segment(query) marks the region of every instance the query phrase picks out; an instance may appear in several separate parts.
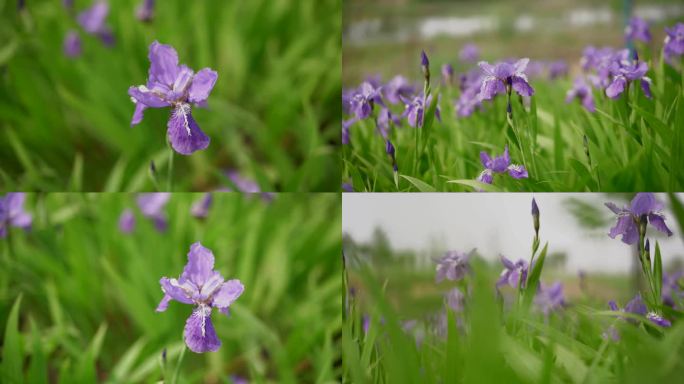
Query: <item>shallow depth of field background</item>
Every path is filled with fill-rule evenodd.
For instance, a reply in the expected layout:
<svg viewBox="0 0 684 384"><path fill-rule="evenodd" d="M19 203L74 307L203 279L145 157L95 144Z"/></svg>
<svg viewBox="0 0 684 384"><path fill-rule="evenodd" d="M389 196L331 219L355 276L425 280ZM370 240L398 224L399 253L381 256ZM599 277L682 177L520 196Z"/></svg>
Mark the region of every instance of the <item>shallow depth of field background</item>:
<svg viewBox="0 0 684 384"><path fill-rule="evenodd" d="M337 194L276 194L270 203L259 196L217 192L207 219L202 222L189 215L190 207L202 194L173 194L165 210L170 222L168 230L161 234L136 210L134 194L28 194L26 210L34 216L33 229L27 233L12 227L9 239L0 240L0 324L3 356L1 373L26 372L27 382L98 382L121 383L171 381L170 374L163 374L159 363L166 348L169 373L176 370L185 322L194 307L173 301L165 313L154 312L163 294L158 283L161 276L178 277L186 263L189 246L197 240L214 252L216 269L226 278L239 278L245 286L244 294L232 305L230 318L213 311L212 320L223 346L215 353L196 354L188 350L179 370L181 382L229 383L231 375L257 383L327 383L338 377L340 354L338 344L341 326L340 200ZM118 231L119 214L126 208L135 208L137 224L134 232L128 236ZM8 322L11 307L18 305L18 316Z"/></svg>
<svg viewBox="0 0 684 384"><path fill-rule="evenodd" d="M577 71L583 47L589 45L618 47L624 44L624 6L631 1L635 14L650 21L654 44L661 47L664 35L662 28L682 19L684 15L684 5L674 0L641 1L637 0L620 0L598 1L588 0L566 1L562 0L450 1L428 0L394 0L371 2L353 0L344 2L343 27L343 86L355 86L368 76L379 75L386 81L396 74L401 74L414 81L421 82L419 54L422 48L429 54L434 80L439 82L439 69L443 63L450 62L458 73L469 67L459 62L458 53L464 44L471 42L479 46L482 60L498 60L509 57L528 57L532 60L547 60L564 59Z"/></svg>
<svg viewBox="0 0 684 384"><path fill-rule="evenodd" d="M141 0L111 0L107 24L113 29L116 45L108 49L96 38L84 33L62 5L62 0L26 1L26 10L18 13L15 0L0 0L0 190L28 190L142 191L155 189L148 176L151 161L164 176L167 164L166 123L170 109L148 109L140 126L129 127L134 107L127 93L128 87L145 83L148 69L148 47L155 39L178 49L179 61L196 70L209 66L218 72L218 80L205 109L194 108L193 114L201 129L212 139L209 148L187 157L175 153L174 190L185 191L211 190L230 185L222 172L232 168L258 183L263 191L339 191L339 160L335 149L339 142L340 47L341 9L339 0L307 1L273 0L237 1L209 0L193 1L157 0L154 18L149 24L135 19L135 10ZM80 58L68 59L62 51L64 36L73 28L82 36L83 52ZM93 4L88 0L76 0L74 9L79 12Z"/></svg>

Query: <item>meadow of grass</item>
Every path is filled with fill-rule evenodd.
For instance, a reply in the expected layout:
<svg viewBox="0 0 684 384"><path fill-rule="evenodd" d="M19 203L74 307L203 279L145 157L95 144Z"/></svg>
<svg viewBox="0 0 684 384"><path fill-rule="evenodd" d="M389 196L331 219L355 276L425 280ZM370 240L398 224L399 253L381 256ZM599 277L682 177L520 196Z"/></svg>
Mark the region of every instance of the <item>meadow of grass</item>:
<svg viewBox="0 0 684 384"><path fill-rule="evenodd" d="M650 45L636 44L639 60L647 63L653 97L647 99L636 83L617 99L609 99L602 88L592 89L597 111L589 112L576 101L565 103L566 92L574 86L571 75L551 80L546 75L528 75L535 94L527 101L514 94L512 98L512 119L508 119L506 94L498 96L492 101L483 101L482 108L465 117L457 116L455 103L461 95L459 76L471 70L478 71L477 65L454 61L461 46L440 38L435 43L410 41L407 45L414 48L409 64L397 70L397 63L406 63L406 47L395 45L345 48L345 63L349 62L352 69L347 78L359 82L360 64L386 54L388 66L393 70L378 79L373 77L380 65L376 63L366 74L387 89L389 80L396 74L411 79L419 96L424 86L420 65L420 49L425 49L431 59L430 68L433 103L427 111L424 127L416 129L406 124L404 103L391 104L383 94L381 100L400 121L391 124L386 138L380 135L376 120L382 107L376 103L372 117L352 123L349 129L349 143L342 148L343 168L342 181L355 191L553 191L678 191L684 188L684 173L681 168L684 137L678 128L684 125L684 80L680 62L666 63L661 54L662 40L654 40ZM486 47L498 47L494 53L514 52L517 57L538 57L540 53L534 42L539 40L542 46L559 45L563 39L558 34L546 35L541 31L525 39L490 36L482 51L483 57L491 63L501 59L492 57ZM483 170L479 155L481 151L500 156L507 144L510 150L512 163L524 165L530 177L516 180L504 175L495 176L491 186L475 181ZM446 63L454 64L455 72L450 83L440 77L440 67ZM398 172L394 174L392 161L385 152L387 139L394 145ZM580 55L568 61L574 75L580 75ZM606 44L606 38L599 32L594 41L596 45ZM440 108L441 121L433 117L435 108ZM355 117L347 113L343 118L349 122ZM350 90L360 83L347 84ZM359 54L362 59L354 60L353 54Z"/></svg>
<svg viewBox="0 0 684 384"><path fill-rule="evenodd" d="M206 220L192 218L189 207L203 195L174 193L165 209L169 228L162 233L135 208L135 194L64 194L27 194L26 211L34 217L30 232L11 227L8 238L0 239L0 317L1 341L0 382L7 383L117 383L156 382L257 383L324 383L336 381L341 373L339 342L341 328L340 197L335 194L274 194L271 198L233 193L216 193ZM193 306L173 301L164 313L154 312L163 295L158 281L162 276L177 277L185 265L190 244L199 241L216 256L215 269L228 279L240 279L246 290L231 307L230 318L215 311L212 320L222 344L217 352L198 354L184 349L183 328ZM118 228L119 216L125 208L134 208L137 223L132 233L124 234Z"/></svg>
<svg viewBox="0 0 684 384"><path fill-rule="evenodd" d="M339 123L341 6L339 0L307 1L272 0L236 1L157 1L152 20L146 23L134 17L139 0L112 0L106 23L113 30L114 46L106 47L98 38L85 33L76 23L76 15L94 3L87 0L76 0L72 12L59 1L27 1L24 9L18 11L16 1L0 1L0 189L7 191L150 191L158 188L150 173L152 162L163 190L196 191L233 186L222 173L230 168L257 182L265 191L339 191ZM201 129L212 139L208 148L189 156L174 155L172 183L166 183L170 160L166 142L166 124L170 109L148 109L140 126L130 127L134 106L127 93L129 86L145 84L148 68L148 48L154 40L176 47L181 62L196 70L210 66L219 76L205 109L195 108L192 112ZM69 59L62 50L67 31L76 30L82 40L82 55Z"/></svg>
<svg viewBox="0 0 684 384"><path fill-rule="evenodd" d="M684 372L684 311L684 283L679 270L679 283L667 294L675 300L667 305L660 301L648 304L648 310L659 312L672 322L670 326L661 327L641 315L611 311L608 302L614 299L621 309L639 292L647 303L650 292L645 283L641 289L631 284L626 276L589 273L579 276L568 276L558 269L545 265L547 250L552 253L553 245L536 239L530 222L531 256L535 260L521 289L495 285L503 268L500 262L492 263L476 255L469 259L469 272L461 279L436 282L434 272L390 263L384 267L368 260L368 255L359 244L345 240L344 253L346 258L345 285L347 292L343 325L343 382L364 383L605 383L678 382ZM550 311L544 313L542 296L554 280L561 280L563 301L557 301ZM659 251L651 243L650 254L653 275L662 274ZM684 214L681 203L674 196L671 200L679 228L684 224ZM449 301L449 293L454 287L464 294L461 302L455 309ZM541 222L541 229L564 224Z"/></svg>

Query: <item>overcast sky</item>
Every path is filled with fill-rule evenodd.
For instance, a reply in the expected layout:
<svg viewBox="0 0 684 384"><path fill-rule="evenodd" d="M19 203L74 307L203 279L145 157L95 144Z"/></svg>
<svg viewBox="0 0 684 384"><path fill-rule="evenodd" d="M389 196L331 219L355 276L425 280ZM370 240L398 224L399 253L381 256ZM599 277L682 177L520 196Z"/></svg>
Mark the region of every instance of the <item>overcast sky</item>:
<svg viewBox="0 0 684 384"><path fill-rule="evenodd" d="M500 253L510 258L529 258L533 230L530 209L531 199L534 194L541 212L541 239L549 242L549 252L567 252L567 268L571 273L581 269L589 271L628 272L630 264L630 247L617 239L613 240L607 234L614 222L599 230L587 230L580 227L579 222L562 202L572 197L581 199L604 210L607 219L613 215L602 203L614 200L621 207L626 201L606 194L520 193L343 193L343 231L350 234L358 241L366 241L370 239L375 227L380 226L386 231L394 248L414 250L424 252L434 247L435 240L449 249L466 251L475 248L487 259L496 259ZM666 195L656 194L659 200L666 202L666 222L675 235L669 238L658 237L665 265L675 257L680 258L684 255L684 244L678 227L669 208L669 203ZM656 231L649 226L649 237Z"/></svg>

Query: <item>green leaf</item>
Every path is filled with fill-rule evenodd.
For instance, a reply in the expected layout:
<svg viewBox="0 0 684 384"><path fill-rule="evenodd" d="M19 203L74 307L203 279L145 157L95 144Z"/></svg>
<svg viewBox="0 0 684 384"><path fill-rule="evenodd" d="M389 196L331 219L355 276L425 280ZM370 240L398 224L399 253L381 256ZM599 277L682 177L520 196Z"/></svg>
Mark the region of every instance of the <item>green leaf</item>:
<svg viewBox="0 0 684 384"><path fill-rule="evenodd" d="M23 363L22 342L18 324L20 306L22 298L21 293L15 301L12 307L7 321L4 339L2 349L2 363L0 372L2 372L1 381L5 383L24 383L23 372Z"/></svg>
<svg viewBox="0 0 684 384"><path fill-rule="evenodd" d="M546 255L547 254L548 242L547 242L538 257L534 261L534 263L531 274L529 276L524 291L524 297L523 301L524 305L524 308L528 308L532 301L537 291Z"/></svg>
<svg viewBox="0 0 684 384"><path fill-rule="evenodd" d="M663 276L662 269L662 261L661 254L658 241L656 241L655 249L654 264L653 271L653 275L655 287L655 295L659 305L661 301L662 283Z"/></svg>
<svg viewBox="0 0 684 384"><path fill-rule="evenodd" d="M40 332L32 318L30 321L32 332L32 336L33 342L31 359L27 379L29 383L36 384L48 383L47 374L47 364L43 347L43 343Z"/></svg>
<svg viewBox="0 0 684 384"><path fill-rule="evenodd" d="M412 184L421 192L436 192L435 188L424 182L418 179L405 175L398 175L401 177L407 180Z"/></svg>
<svg viewBox="0 0 684 384"><path fill-rule="evenodd" d="M502 189L498 188L498 187L491 184L483 183L475 180L465 179L460 179L456 180L450 180L446 183L454 183L463 185L471 187L476 191L497 192L502 192Z"/></svg>

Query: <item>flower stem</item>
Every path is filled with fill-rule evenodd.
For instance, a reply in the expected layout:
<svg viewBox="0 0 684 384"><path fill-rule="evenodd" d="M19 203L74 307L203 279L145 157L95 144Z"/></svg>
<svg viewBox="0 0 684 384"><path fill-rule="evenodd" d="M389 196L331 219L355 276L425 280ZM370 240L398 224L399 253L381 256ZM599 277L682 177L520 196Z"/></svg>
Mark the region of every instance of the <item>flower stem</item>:
<svg viewBox="0 0 684 384"><path fill-rule="evenodd" d="M180 369L181 365L184 358L185 353L187 349L187 345L183 342L183 347L180 353L179 357L174 373L171 383L172 384L177 384L180 371Z"/></svg>
<svg viewBox="0 0 684 384"><path fill-rule="evenodd" d="M174 151L172 147L171 146L170 142L167 142L169 150L168 166L167 185L167 190L168 192L172 192L173 182L173 169Z"/></svg>

